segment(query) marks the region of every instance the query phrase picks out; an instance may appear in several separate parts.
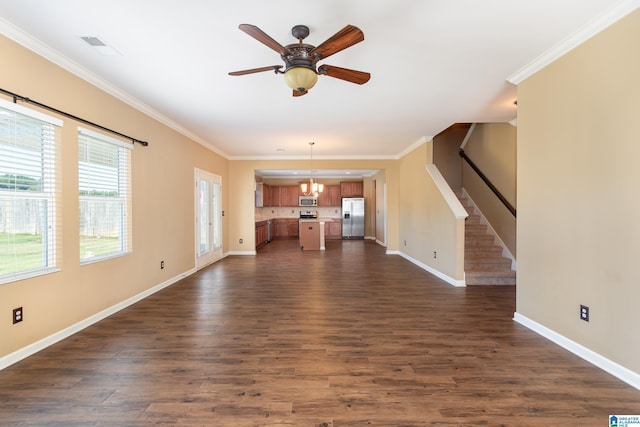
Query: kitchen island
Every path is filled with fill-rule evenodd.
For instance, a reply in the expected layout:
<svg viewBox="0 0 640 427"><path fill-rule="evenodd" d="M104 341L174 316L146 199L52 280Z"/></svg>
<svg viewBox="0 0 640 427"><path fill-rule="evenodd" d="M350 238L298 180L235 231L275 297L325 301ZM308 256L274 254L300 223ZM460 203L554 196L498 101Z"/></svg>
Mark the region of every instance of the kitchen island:
<svg viewBox="0 0 640 427"><path fill-rule="evenodd" d="M325 250L325 239L324 226L325 222L316 218L308 218L310 219L301 218L299 221L299 237L301 250Z"/></svg>

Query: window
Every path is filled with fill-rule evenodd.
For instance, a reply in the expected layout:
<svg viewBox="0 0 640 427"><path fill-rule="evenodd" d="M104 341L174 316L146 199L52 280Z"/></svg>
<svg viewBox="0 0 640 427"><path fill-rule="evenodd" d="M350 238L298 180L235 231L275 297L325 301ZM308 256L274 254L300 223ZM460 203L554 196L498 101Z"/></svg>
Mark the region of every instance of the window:
<svg viewBox="0 0 640 427"><path fill-rule="evenodd" d="M80 259L82 263L92 262L107 258L124 255L131 251L131 220L130 163L132 144L127 144L101 134L85 129L79 129L79 167L80 249Z"/></svg>
<svg viewBox="0 0 640 427"><path fill-rule="evenodd" d="M46 115L4 100L0 100L0 284L48 273L59 270L60 250L58 240L61 236L60 227L61 222L60 213L56 208L60 195L57 163L59 159L57 152L59 148L61 120Z"/></svg>

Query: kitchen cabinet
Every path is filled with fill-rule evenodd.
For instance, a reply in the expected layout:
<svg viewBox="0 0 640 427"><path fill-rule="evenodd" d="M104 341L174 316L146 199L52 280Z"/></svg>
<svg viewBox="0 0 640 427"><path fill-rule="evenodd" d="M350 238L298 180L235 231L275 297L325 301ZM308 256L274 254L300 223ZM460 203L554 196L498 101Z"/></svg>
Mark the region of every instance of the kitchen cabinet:
<svg viewBox="0 0 640 427"><path fill-rule="evenodd" d="M257 221L255 227L255 237L256 249L257 249L265 245L268 241L268 225L267 221Z"/></svg>
<svg viewBox="0 0 640 427"><path fill-rule="evenodd" d="M331 221L325 221L324 228L325 239L342 239L342 225L340 219L336 219Z"/></svg>
<svg viewBox="0 0 640 427"><path fill-rule="evenodd" d="M266 184L262 184L263 202L263 206L269 207L279 206L279 186L274 186Z"/></svg>
<svg viewBox="0 0 640 427"><path fill-rule="evenodd" d="M324 191L318 194L317 199L318 207L324 207L331 206L329 203L329 199L328 186L325 186Z"/></svg>
<svg viewBox="0 0 640 427"><path fill-rule="evenodd" d="M298 218L278 218L272 220L272 230L274 238L297 238L299 233L298 232Z"/></svg>
<svg viewBox="0 0 640 427"><path fill-rule="evenodd" d="M340 185L341 193L341 197L364 197L363 190L363 181L349 181L347 182L341 182Z"/></svg>
<svg viewBox="0 0 640 427"><path fill-rule="evenodd" d="M265 207L280 207L280 186L269 185L267 184L263 184L263 201Z"/></svg>
<svg viewBox="0 0 640 427"><path fill-rule="evenodd" d="M288 219L287 226L287 231L288 237L298 237L299 235L299 220L297 219Z"/></svg>
<svg viewBox="0 0 640 427"><path fill-rule="evenodd" d="M297 185L289 185L285 186L281 186L280 193L280 206L287 207L297 207L299 204L298 194L299 190Z"/></svg>
<svg viewBox="0 0 640 427"><path fill-rule="evenodd" d="M288 237L288 225L287 220L282 218L280 218L272 220L273 232L273 236L277 238L282 237Z"/></svg>
<svg viewBox="0 0 640 427"><path fill-rule="evenodd" d="M329 197L329 206L341 206L341 190L340 185L331 185L327 187L327 189Z"/></svg>
<svg viewBox="0 0 640 427"><path fill-rule="evenodd" d="M318 194L318 207L328 207L341 206L341 192L340 185L325 185L323 192Z"/></svg>
<svg viewBox="0 0 640 427"><path fill-rule="evenodd" d="M261 189L263 206L268 207L298 207L299 203L298 196L298 186L294 185L279 186L275 185L261 184ZM256 201L257 199L257 192L256 194Z"/></svg>
<svg viewBox="0 0 640 427"><path fill-rule="evenodd" d="M267 184L263 184L262 186L263 200L263 206L268 207L274 206L273 203L273 193L272 186Z"/></svg>

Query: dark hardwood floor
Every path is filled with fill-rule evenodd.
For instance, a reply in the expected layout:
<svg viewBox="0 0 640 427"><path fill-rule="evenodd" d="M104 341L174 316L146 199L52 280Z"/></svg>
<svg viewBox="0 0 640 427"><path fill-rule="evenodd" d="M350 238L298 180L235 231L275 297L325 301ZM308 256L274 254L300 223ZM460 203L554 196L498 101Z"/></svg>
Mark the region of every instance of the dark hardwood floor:
<svg viewBox="0 0 640 427"><path fill-rule="evenodd" d="M609 414L640 414L640 392L514 322L515 290L513 286L453 288L398 256L383 254L385 249L370 241L328 241L326 252L300 251L295 240L268 243L256 257L231 256L63 341L0 372L0 425L111 426L166 425L212 426L421 426L426 425L607 426Z"/></svg>

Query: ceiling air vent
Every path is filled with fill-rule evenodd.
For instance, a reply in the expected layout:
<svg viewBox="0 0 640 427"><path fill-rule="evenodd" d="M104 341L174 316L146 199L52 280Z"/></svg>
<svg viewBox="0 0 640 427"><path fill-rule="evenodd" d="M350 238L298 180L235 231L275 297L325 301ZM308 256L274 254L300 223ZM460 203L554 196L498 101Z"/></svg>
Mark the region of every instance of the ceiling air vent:
<svg viewBox="0 0 640 427"><path fill-rule="evenodd" d="M97 51L103 55L112 56L120 54L100 38L96 36L83 36L80 38Z"/></svg>

